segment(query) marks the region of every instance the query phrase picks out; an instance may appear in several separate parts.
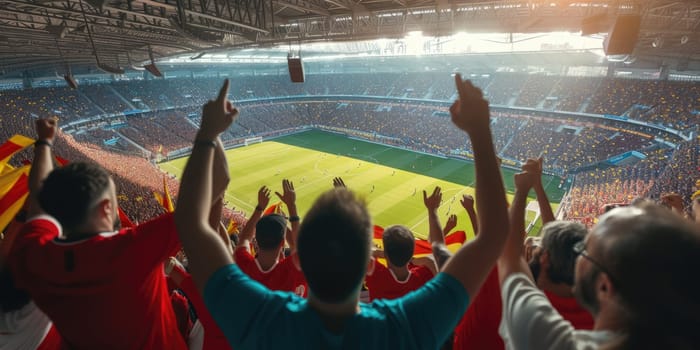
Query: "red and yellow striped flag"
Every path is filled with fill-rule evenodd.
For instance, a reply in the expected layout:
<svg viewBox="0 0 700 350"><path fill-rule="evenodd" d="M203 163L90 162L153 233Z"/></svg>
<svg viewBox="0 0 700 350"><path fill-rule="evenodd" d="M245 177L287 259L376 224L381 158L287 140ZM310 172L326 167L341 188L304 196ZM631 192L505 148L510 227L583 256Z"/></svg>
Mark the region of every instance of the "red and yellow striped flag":
<svg viewBox="0 0 700 350"><path fill-rule="evenodd" d="M0 147L0 164L4 164L8 162L11 157L16 153L20 151L28 146L33 144L35 141L34 139L21 135L14 135L4 143Z"/></svg>
<svg viewBox="0 0 700 350"><path fill-rule="evenodd" d="M233 219L231 219L227 227L227 232L229 235L234 234L238 234L239 232L238 226L237 222Z"/></svg>
<svg viewBox="0 0 700 350"><path fill-rule="evenodd" d="M0 194L0 230L2 230L8 225L21 209L25 202L29 193L28 184L28 180L29 166L23 166L10 174L4 175L2 180L5 184L9 183L11 186L5 186L3 193ZM12 175L11 182L4 178L9 177Z"/></svg>
<svg viewBox="0 0 700 350"><path fill-rule="evenodd" d="M445 237L445 244L450 251L454 253L463 245L466 240L466 233L463 231L456 231L449 234ZM432 246L427 240L419 239L415 239L414 257L419 257L432 254ZM373 242L376 247L383 250L383 243L382 239L384 228L375 224L373 232Z"/></svg>
<svg viewBox="0 0 700 350"><path fill-rule="evenodd" d="M170 195L166 177L167 176L163 175L163 195L157 192L153 192L155 198L168 213L174 212L174 205L172 199Z"/></svg>
<svg viewBox="0 0 700 350"><path fill-rule="evenodd" d="M282 203L280 202L277 203L270 206L263 212L263 216L273 214L280 214L284 215L284 213L282 209Z"/></svg>

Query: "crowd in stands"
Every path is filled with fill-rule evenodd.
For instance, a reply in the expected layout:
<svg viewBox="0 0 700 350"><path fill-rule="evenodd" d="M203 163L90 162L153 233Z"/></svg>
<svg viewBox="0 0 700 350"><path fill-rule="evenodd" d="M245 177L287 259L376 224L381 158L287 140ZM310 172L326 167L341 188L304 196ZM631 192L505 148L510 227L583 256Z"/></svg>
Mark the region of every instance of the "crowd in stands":
<svg viewBox="0 0 700 350"><path fill-rule="evenodd" d="M512 177L516 192L508 202L491 130L501 125L510 130L527 128L532 119L499 115L493 118L480 89L456 76L458 98L445 116L429 114L423 122L447 121L425 137L460 137L474 155L475 196L463 195L460 202L476 235L470 242L456 233L456 216L448 217L444 227L437 210L443 205L441 187L423 189L422 196L429 228L427 251L417 256L418 243L409 228L399 222L378 233L365 202L341 178L335 178L306 213L297 212L295 184L283 178L280 192L261 186L254 211L240 225L240 234L224 227L232 214L236 220L243 214L222 211L225 191L232 179L220 137L246 108L229 102L229 81L203 106L197 129L190 136L191 153L179 184L161 174L144 158L113 153L60 132L56 118L34 119L29 194L24 212L6 228L0 248L0 349L183 349L199 350L279 348L308 349L644 349L697 349L700 345L698 309L700 302L700 281L687 276L700 265L700 187L692 198L693 215L686 217L674 199L670 208L640 197L656 191L694 186L699 167L700 139L687 140L677 150L659 145L634 144L645 154L638 162L576 174L571 210L613 202L630 206L613 209L601 216L574 218L579 222L556 220L541 179L547 163L537 154L522 157L520 171ZM370 112L386 113L406 106L335 103L334 109L308 114L311 124L341 116L331 123L351 128ZM173 213L150 212L148 201L155 201L148 189L158 188L163 180L177 196L177 205ZM533 190L544 226L540 238L526 238L526 201ZM154 220L135 216L136 225L118 225L118 207ZM404 126L376 124L382 133L406 132ZM267 208L273 196L286 205L287 212ZM71 160L70 164L54 167L54 156ZM398 114L398 125L415 121L404 115ZM667 183L658 179L661 173L676 177ZM618 137L617 132L605 129L607 140ZM552 141L563 148L571 139ZM583 224L598 221L590 231ZM675 166L666 159L687 163Z"/></svg>
<svg viewBox="0 0 700 350"><path fill-rule="evenodd" d="M540 104L544 102L551 92L553 87L557 81L562 80L558 77L537 74L528 77L519 93L518 98L513 105L532 108L538 108Z"/></svg>
<svg viewBox="0 0 700 350"><path fill-rule="evenodd" d="M435 100L451 100L455 94L451 80L439 72L389 73L309 75L306 84L292 84L283 76L264 75L238 78L232 81L230 96L237 100L249 100L241 116L221 137L228 146L254 136L277 134L277 130L291 130L301 125L344 129L386 136L385 143L427 152L470 157L471 145L450 128L446 109L419 102L395 103L390 98L409 98ZM57 115L63 124L80 121L72 132L76 140L89 142L112 152L156 158L187 148L200 120L200 107L214 91L219 78L179 78L136 81L118 81L104 85L83 85L76 91L65 88L43 88L0 91L5 108L1 115L3 126L0 136L7 138L15 133L29 134L31 123L37 116ZM493 104L560 110L618 114L682 129L692 128L698 117L698 86L692 83L592 78L561 77L512 73L470 75L476 86L482 87ZM591 124L580 117L531 112L502 111L493 113L494 144L501 157L515 161L531 155L540 155L548 159L546 170L562 176L628 151L644 149L655 144L654 137L669 138L676 144L680 139L649 127L607 119L600 119ZM331 95L386 96L387 103L329 102L274 102L255 99L301 95ZM131 108L142 109L141 113L123 115L119 113ZM106 113L118 113L111 118L90 119ZM673 176L670 170L660 175L669 183ZM682 192L687 194L691 188L685 187Z"/></svg>
<svg viewBox="0 0 700 350"><path fill-rule="evenodd" d="M111 85L103 84L95 84L93 85L87 86L79 90L87 98L95 105L97 106L107 113L112 114L122 113L127 110L133 109L133 107L124 100L123 96L116 94Z"/></svg>
<svg viewBox="0 0 700 350"><path fill-rule="evenodd" d="M676 152L675 151L669 161L665 163L662 171L648 195L653 198L661 198L664 194L671 193L683 194L692 193L697 190L693 185L700 172L700 138L696 138L681 144ZM689 196L685 195L683 198L686 208L691 206Z"/></svg>
<svg viewBox="0 0 700 350"><path fill-rule="evenodd" d="M700 87L691 82L554 76L541 74L501 73L470 75L476 86L481 87L492 104L513 107L523 107L573 112L583 112L621 116L682 130L694 127L700 111ZM69 120L109 113L121 113L128 110L156 110L200 106L211 94L219 78L184 78L116 81L109 84L87 84L74 91L67 88L38 88L20 91L2 91L0 97L13 103L13 114L32 113L37 115L56 114ZM455 97L449 76L443 72L420 72L416 73L373 73L308 75L305 84L292 84L286 75L237 76L232 83L231 96L236 100L242 100L305 95L341 95L372 96L450 101Z"/></svg>

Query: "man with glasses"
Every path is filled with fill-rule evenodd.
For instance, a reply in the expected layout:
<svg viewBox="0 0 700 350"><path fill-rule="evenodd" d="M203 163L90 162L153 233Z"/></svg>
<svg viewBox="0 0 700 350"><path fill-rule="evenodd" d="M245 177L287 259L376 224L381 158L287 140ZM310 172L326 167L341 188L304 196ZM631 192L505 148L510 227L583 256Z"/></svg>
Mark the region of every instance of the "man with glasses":
<svg viewBox="0 0 700 350"><path fill-rule="evenodd" d="M531 271L535 267L539 272L534 278L535 283L545 294L558 312L577 329L593 329L593 319L590 313L579 305L573 293L575 263L578 255L573 249L582 244L588 232L585 226L579 223L571 221L551 221L543 226L542 231L541 247L536 252L530 262Z"/></svg>
<svg viewBox="0 0 700 350"><path fill-rule="evenodd" d="M674 212L649 202L641 202L631 206L612 210L601 217L599 222L585 240L574 248L579 257L576 262L574 293L579 302L594 315L594 327L592 331L575 330L552 306L544 294L536 287L523 256L522 232L524 228L525 202L533 181L532 174L522 173L515 176L516 191L510 213L511 229L508 241L498 263L503 302L503 316L500 330L508 349L596 349L603 346L607 349L700 349L700 280L691 275L700 270L700 230Z"/></svg>

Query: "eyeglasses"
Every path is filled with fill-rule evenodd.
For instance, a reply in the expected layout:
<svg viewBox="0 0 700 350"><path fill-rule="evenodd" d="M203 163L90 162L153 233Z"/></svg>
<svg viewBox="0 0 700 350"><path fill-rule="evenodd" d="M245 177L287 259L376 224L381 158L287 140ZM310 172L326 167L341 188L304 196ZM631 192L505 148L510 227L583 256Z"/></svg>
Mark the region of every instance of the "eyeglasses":
<svg viewBox="0 0 700 350"><path fill-rule="evenodd" d="M578 241L573 247L573 251L577 256L581 256L589 261L593 264L599 269L607 274L614 283L615 279L613 275L609 271L608 269L604 267L601 263L591 257L587 253L586 246L584 241Z"/></svg>

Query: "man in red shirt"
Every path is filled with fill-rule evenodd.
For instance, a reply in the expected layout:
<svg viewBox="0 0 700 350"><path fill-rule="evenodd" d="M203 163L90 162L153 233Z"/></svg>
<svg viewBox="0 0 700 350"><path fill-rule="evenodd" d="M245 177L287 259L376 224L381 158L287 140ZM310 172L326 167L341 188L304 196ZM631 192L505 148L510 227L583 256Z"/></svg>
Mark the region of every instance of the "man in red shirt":
<svg viewBox="0 0 700 350"><path fill-rule="evenodd" d="M366 283L369 290L370 301L377 299L395 299L419 288L432 278L436 274L432 270L425 266L410 265L414 253L415 239L412 233L407 227L400 225L395 225L387 228L383 233L382 239L387 266L382 265L373 259L366 275Z"/></svg>
<svg viewBox="0 0 700 350"><path fill-rule="evenodd" d="M51 149L57 128L56 120L40 119L37 123L38 140L35 145L35 156L29 179L30 191L28 213L29 219L16 238L11 255L11 266L18 286L27 290L38 307L51 319L68 346L73 349L187 349L186 342L179 331L168 293L162 263L168 257L177 253L179 245L172 215L166 215L133 228L118 230L118 208L115 184L108 172L97 164L73 163L53 170ZM216 182L217 194L214 198L220 198L229 177L225 176Z"/></svg>
<svg viewBox="0 0 700 350"><path fill-rule="evenodd" d="M296 207L296 197L292 182L285 179L283 183L283 193L275 193L288 208L292 230L287 231L287 219L283 215L274 213L263 216L263 212L269 203L270 197L270 191L266 186L261 187L258 193L258 203L253 214L239 236L239 244L234 253L234 260L242 271L271 290L289 291L303 297L307 296L306 282L296 259L296 236L299 226L299 218ZM290 247L291 253L287 258L283 256L285 236ZM256 257L251 254L251 243L254 237L257 243Z"/></svg>

